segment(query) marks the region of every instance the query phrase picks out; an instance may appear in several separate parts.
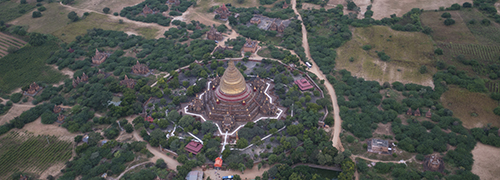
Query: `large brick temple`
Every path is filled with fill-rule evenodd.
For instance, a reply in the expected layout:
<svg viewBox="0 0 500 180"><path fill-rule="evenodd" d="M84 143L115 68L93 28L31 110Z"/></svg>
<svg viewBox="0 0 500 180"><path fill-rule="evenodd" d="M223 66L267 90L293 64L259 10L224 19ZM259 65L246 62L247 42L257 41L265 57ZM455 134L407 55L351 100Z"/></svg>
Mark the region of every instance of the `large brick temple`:
<svg viewBox="0 0 500 180"><path fill-rule="evenodd" d="M283 113L285 108L276 106L277 97L272 95L271 89L274 89L274 84L270 81L257 77L247 83L243 76L235 66L233 61L229 61L228 66L222 77L217 76L208 82L208 86L206 91L200 94L194 99L183 109L188 114L202 118L203 120L212 121L218 125L219 129L223 132L230 132L235 130L239 127L251 121L255 122L262 119L273 118L278 119Z"/></svg>

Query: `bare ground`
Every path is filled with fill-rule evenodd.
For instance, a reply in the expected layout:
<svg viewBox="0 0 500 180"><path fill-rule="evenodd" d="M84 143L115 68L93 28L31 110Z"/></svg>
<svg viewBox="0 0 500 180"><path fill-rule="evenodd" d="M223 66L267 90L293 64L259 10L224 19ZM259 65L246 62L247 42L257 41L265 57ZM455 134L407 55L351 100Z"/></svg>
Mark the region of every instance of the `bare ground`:
<svg viewBox="0 0 500 180"><path fill-rule="evenodd" d="M373 0L373 3L370 2L370 0L353 0L361 9L360 15L364 14L368 5L372 4L372 11L374 11L372 18L379 20L386 17L390 17L391 14L395 14L399 17L408 12L413 8L418 8L426 10L432 10L439 9L439 7L450 7L452 4L457 3L461 5L465 2L472 2L469 0L442 0L438 1L432 0Z"/></svg>
<svg viewBox="0 0 500 180"><path fill-rule="evenodd" d="M142 2L144 1L142 0L77 0L72 6L83 9L89 9L91 10L103 12L103 8L107 7L110 8L110 14L113 14L113 12L118 12L118 13L125 7L129 6L133 6Z"/></svg>
<svg viewBox="0 0 500 180"><path fill-rule="evenodd" d="M62 127L61 128L59 123L47 124L42 124L41 122L41 118L38 118L33 122L26 124L23 128L18 130L16 129L18 131L26 131L34 133L36 135L48 135L59 136L59 139L69 141L73 141L74 137L78 135L78 133L72 133L70 132L66 129Z"/></svg>
<svg viewBox="0 0 500 180"><path fill-rule="evenodd" d="M0 125L2 125L8 122L18 116L25 111L26 111L35 106L35 105L30 104L26 103L24 104L20 104L14 103L10 110L4 115L2 116L0 116Z"/></svg>
<svg viewBox="0 0 500 180"><path fill-rule="evenodd" d="M492 180L497 179L500 175L500 164L498 163L500 160L500 148L495 147L483 144L478 142L476 146L472 151L474 162L471 172L479 176L481 180Z"/></svg>

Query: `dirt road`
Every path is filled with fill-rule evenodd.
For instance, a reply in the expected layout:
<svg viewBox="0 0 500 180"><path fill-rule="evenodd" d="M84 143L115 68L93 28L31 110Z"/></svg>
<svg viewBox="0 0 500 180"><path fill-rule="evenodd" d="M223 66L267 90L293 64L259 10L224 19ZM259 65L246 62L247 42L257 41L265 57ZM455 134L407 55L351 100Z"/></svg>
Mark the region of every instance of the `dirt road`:
<svg viewBox="0 0 500 180"><path fill-rule="evenodd" d="M339 115L339 107L337 101L337 97L335 91L333 87L328 81L324 75L319 69L318 67L312 59L310 55L310 51L308 43L307 35L307 31L303 23L302 24L302 38L303 43L302 43L305 50L306 58L312 63L312 67L308 71L312 72L313 73L321 80L325 80L324 84L328 91L330 95L333 106L334 111L333 111L335 122L333 128L332 126L333 134L332 143L334 147L335 147L341 151L345 150L344 149L341 143L340 138L339 136L342 129L341 127L342 121ZM298 12L296 8L296 0L292 0L292 8L297 15L298 15L298 19L302 21L301 15Z"/></svg>

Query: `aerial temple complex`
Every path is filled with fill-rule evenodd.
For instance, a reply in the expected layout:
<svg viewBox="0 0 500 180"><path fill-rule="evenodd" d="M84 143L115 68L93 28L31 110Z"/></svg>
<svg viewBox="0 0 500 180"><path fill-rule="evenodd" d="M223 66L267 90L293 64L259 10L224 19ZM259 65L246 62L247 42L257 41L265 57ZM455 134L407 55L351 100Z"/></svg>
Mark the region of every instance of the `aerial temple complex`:
<svg viewBox="0 0 500 180"><path fill-rule="evenodd" d="M279 119L285 111L285 108L277 105L277 97L271 95L270 89L274 88L274 84L270 81L262 79L258 77L248 82L246 82L243 76L235 66L233 61L229 61L228 66L222 77L217 76L208 82L207 90L199 95L184 107L184 113L196 116L208 121L213 121L218 126L220 131L225 132L234 132L238 130L240 126L244 125L248 122L255 122L262 119Z"/></svg>

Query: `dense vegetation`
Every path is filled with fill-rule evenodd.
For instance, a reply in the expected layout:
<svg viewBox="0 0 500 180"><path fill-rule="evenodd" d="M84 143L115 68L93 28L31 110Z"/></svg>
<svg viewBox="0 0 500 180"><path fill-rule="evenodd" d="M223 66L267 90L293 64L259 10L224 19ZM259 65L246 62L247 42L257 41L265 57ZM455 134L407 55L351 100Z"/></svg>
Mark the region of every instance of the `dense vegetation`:
<svg viewBox="0 0 500 180"><path fill-rule="evenodd" d="M125 7L125 8L121 10L120 15L121 17L125 17L132 20L140 21L148 23L152 23L153 22L163 26L169 26L171 19L164 16L162 13L170 9L166 3L167 0L147 0L134 6L129 7ZM192 1L180 1L182 2L179 7L172 7L171 10L178 10L182 12L186 11L188 7L192 5ZM154 12L151 14L144 14L142 9L146 6L148 7Z"/></svg>

